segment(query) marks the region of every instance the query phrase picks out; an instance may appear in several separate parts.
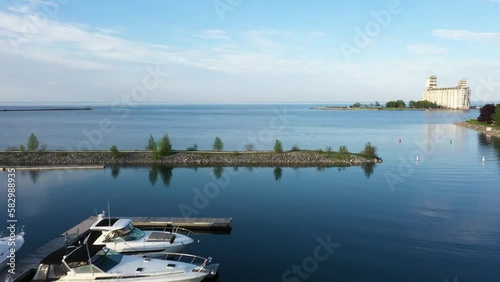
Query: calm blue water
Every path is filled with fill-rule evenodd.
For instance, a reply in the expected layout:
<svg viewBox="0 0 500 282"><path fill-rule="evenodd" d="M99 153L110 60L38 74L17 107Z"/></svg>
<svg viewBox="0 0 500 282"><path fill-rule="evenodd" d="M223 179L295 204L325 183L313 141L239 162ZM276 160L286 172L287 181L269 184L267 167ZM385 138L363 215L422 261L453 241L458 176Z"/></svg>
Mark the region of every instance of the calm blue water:
<svg viewBox="0 0 500 282"><path fill-rule="evenodd" d="M24 256L57 235L111 203L112 214L127 216L166 216L233 217L233 229L230 235L199 235L201 242L187 251L204 256L211 256L221 264L219 281L446 281L498 281L500 277L500 141L450 124L477 116L477 112L429 112L309 111L307 105L199 106L151 106L134 109L124 118L105 107L88 112L72 112L0 113L2 138L0 148L24 142L32 131L53 150L88 140L80 131L95 129L104 118L110 120L114 126L94 148L108 149L114 143L120 148L136 149L144 146L150 133L159 136L168 131L175 148L183 149L196 141L201 148L210 148L215 136L220 136L228 150L238 149L241 144L252 141L260 149L270 149L275 138L279 138L286 148L296 144L303 148L320 148L347 145L351 151L359 151L368 140L378 148L384 163L371 167L325 168L223 168L176 168L124 167L112 169L58 172L18 172L17 214L19 221L26 225L27 242L18 255ZM325 252L320 241L332 241L331 253ZM1 193L5 193L6 173L0 173ZM6 210L6 201L0 201L0 210ZM321 255L320 261L314 259L315 253ZM6 215L1 215L0 220L6 223ZM287 114L281 117L276 111Z"/></svg>

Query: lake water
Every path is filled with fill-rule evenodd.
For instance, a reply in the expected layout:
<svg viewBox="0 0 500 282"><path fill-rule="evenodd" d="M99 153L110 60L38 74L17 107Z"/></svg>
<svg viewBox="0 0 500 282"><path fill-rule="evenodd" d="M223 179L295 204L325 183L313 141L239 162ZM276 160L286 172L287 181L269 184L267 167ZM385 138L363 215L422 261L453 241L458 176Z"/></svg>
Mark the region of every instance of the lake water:
<svg viewBox="0 0 500 282"><path fill-rule="evenodd" d="M216 135L222 138L227 150L239 149L250 141L259 149L271 149L275 139L280 139L286 148L296 145L307 149L346 146L352 151L360 151L367 141L375 145L384 162L373 167L321 168L181 168L117 167L100 170L27 172L17 171L17 223L26 225L26 244L18 253L19 258L25 256L54 237L110 204L112 214L124 216L166 216L233 217L233 229L230 235L198 235L200 242L186 250L195 254L212 257L221 264L219 281L455 281L499 281L500 274L500 140L450 124L475 117L479 112L443 111L310 111L307 105L180 105L176 106L144 106L113 112L110 107L95 107L95 111L61 112L0 112L1 148L25 142L32 131L52 149L107 149L114 144L120 149L143 149L150 134L158 138L167 131L176 149L183 149L196 142L201 149L209 149ZM0 174L2 193L6 194L6 172ZM7 203L1 200L0 211L5 211ZM6 222L6 213L1 213L0 220Z"/></svg>

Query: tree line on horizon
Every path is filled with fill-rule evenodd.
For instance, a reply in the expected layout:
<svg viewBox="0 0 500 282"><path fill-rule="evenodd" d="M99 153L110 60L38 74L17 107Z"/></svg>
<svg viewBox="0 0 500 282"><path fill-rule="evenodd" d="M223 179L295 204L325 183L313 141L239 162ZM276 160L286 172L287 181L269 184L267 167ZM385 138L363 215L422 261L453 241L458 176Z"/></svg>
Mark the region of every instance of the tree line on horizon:
<svg viewBox="0 0 500 282"><path fill-rule="evenodd" d="M441 106L433 102L431 102L427 100L418 101L410 100L408 104L408 107L414 109L435 109L442 108ZM385 107L388 108L407 108L407 104L402 100L397 100L393 101L390 101L386 102ZM366 104L362 104L358 102L357 102L350 106L352 108L380 108L384 107L377 101L374 103Z"/></svg>

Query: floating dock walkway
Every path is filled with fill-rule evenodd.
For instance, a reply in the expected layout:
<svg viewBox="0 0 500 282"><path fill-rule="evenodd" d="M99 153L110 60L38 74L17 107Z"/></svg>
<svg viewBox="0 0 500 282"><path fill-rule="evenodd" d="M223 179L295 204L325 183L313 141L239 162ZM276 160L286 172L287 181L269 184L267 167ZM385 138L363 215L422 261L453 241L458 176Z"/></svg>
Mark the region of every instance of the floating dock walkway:
<svg viewBox="0 0 500 282"><path fill-rule="evenodd" d="M15 275L9 275L9 280L4 281L11 281L22 282L29 281L38 267L41 260L53 252L67 245L70 245L84 239L89 232L90 226L97 220L97 216L92 216L76 225L52 240L35 251L27 257L16 262ZM173 226L177 226L195 231L199 231L203 233L230 234L231 228L232 218L187 218L165 217L125 217L133 220L135 226L142 228L163 228ZM3 271L0 279L3 279Z"/></svg>

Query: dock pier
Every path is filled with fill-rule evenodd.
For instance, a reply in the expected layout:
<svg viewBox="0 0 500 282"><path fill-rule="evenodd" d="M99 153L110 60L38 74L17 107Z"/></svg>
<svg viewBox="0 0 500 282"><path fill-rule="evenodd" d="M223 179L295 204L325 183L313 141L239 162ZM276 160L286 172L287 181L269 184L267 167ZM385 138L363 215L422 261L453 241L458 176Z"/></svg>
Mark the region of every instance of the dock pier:
<svg viewBox="0 0 500 282"><path fill-rule="evenodd" d="M41 260L50 254L60 249L84 239L89 232L90 226L97 220L97 216L91 216L50 241L26 257L16 262L16 275L4 274L11 277L5 277L6 281L21 282L30 281L35 272ZM122 217L131 219L138 228L163 228L176 226L188 229L202 233L229 234L231 230L232 218L190 218L168 217ZM0 278L2 280L4 272Z"/></svg>

